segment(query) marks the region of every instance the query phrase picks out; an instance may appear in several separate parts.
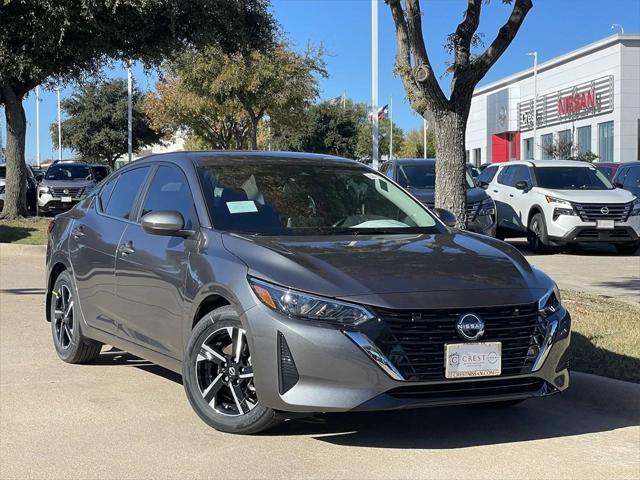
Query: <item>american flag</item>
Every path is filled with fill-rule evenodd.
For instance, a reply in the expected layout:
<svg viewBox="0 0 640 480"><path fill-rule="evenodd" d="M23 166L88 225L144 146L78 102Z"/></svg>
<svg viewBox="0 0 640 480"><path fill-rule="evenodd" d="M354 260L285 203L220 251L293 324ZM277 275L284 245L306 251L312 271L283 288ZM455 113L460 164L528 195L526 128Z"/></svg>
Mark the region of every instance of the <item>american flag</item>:
<svg viewBox="0 0 640 480"><path fill-rule="evenodd" d="M337 96L337 97L327 100L328 104L331 105L338 105L342 100L342 96Z"/></svg>
<svg viewBox="0 0 640 480"><path fill-rule="evenodd" d="M388 118L389 114L389 105L387 104L379 108L377 112L378 118L380 120L387 118ZM369 113L369 121L372 122L373 120L373 112Z"/></svg>

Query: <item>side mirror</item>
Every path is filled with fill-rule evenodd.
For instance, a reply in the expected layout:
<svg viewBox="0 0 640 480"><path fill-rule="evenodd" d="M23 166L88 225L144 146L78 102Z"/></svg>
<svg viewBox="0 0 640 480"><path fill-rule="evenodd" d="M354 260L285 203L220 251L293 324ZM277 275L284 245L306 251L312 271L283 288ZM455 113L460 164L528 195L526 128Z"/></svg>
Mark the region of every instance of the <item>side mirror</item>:
<svg viewBox="0 0 640 480"><path fill-rule="evenodd" d="M145 231L150 234L166 236L191 236L194 232L192 231L184 230L184 220L181 214L177 211L165 210L161 210L157 211L153 211L144 215L141 219L142 226Z"/></svg>
<svg viewBox="0 0 640 480"><path fill-rule="evenodd" d="M446 226L450 227L454 227L456 223L457 219L456 215L452 212L446 209L438 208L433 208L432 210L436 215Z"/></svg>
<svg viewBox="0 0 640 480"><path fill-rule="evenodd" d="M43 174L35 174L34 176L37 183L39 183L43 180L44 176Z"/></svg>
<svg viewBox="0 0 640 480"><path fill-rule="evenodd" d="M529 186L527 181L519 181L515 183L515 188L522 191L527 191L529 188Z"/></svg>
<svg viewBox="0 0 640 480"><path fill-rule="evenodd" d="M618 188L622 189L623 187L622 183L621 183L617 181L613 182L613 184L614 188Z"/></svg>

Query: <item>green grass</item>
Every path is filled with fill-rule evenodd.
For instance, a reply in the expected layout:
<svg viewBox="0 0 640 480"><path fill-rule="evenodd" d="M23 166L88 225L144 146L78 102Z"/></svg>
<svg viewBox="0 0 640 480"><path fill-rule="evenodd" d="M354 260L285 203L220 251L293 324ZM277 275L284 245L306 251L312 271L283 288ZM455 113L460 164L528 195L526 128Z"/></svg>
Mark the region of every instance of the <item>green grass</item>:
<svg viewBox="0 0 640 480"><path fill-rule="evenodd" d="M571 369L632 382L640 383L640 306L596 295L579 292L562 290L563 302L572 315L572 338L571 345L573 358Z"/></svg>
<svg viewBox="0 0 640 480"><path fill-rule="evenodd" d="M45 245L47 242L47 227L52 219L34 218L26 218L15 220L0 220L0 243L9 243L29 245Z"/></svg>

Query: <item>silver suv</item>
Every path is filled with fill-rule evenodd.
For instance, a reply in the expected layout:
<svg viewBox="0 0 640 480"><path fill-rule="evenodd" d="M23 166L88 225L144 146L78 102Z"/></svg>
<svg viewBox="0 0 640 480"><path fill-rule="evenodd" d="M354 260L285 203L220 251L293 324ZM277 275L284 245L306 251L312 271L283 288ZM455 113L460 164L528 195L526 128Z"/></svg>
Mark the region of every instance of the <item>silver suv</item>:
<svg viewBox="0 0 640 480"><path fill-rule="evenodd" d="M68 210L81 200L84 194L88 193L96 184L91 166L84 163L66 162L57 162L50 166L38 188L37 197L37 208L39 214L45 214L55 212L60 212Z"/></svg>

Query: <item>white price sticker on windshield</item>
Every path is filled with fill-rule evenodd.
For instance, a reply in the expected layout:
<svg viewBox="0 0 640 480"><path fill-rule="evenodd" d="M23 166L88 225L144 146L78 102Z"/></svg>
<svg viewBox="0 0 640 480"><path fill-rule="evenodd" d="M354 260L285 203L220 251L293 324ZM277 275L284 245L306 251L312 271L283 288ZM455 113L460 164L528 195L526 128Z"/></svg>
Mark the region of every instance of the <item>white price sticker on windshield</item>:
<svg viewBox="0 0 640 480"><path fill-rule="evenodd" d="M258 211L254 201L249 200L247 201L234 201L226 202L226 206L231 214L249 213L253 213Z"/></svg>

